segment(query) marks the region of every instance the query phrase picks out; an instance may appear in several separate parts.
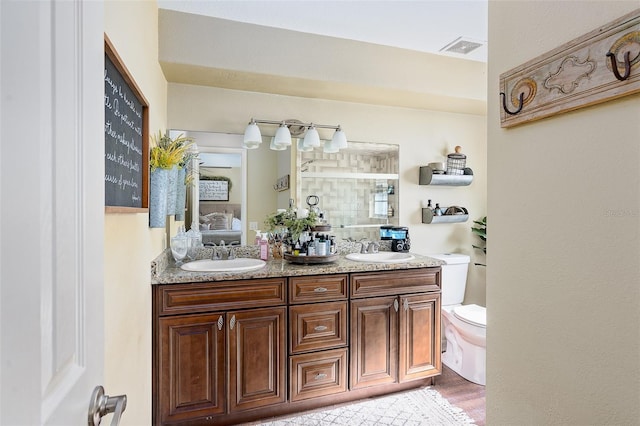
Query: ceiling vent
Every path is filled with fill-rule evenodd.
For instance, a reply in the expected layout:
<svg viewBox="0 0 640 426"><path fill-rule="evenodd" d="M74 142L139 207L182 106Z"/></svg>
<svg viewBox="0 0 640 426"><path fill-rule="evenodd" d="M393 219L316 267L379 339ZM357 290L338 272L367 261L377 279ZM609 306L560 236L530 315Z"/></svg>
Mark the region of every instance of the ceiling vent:
<svg viewBox="0 0 640 426"><path fill-rule="evenodd" d="M468 39L461 37L459 37L453 41L441 49L440 48L440 52L454 53L459 54L467 54L476 49L482 46L484 43L480 41L476 41Z"/></svg>

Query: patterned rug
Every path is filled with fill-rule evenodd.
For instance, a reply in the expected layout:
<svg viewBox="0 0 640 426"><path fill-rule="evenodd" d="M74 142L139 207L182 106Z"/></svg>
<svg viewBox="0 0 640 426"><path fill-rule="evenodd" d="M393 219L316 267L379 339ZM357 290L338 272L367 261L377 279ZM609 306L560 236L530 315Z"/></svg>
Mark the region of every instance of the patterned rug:
<svg viewBox="0 0 640 426"><path fill-rule="evenodd" d="M382 425L405 426L419 426L474 425L473 420L462 410L452 405L434 389L427 387L369 399L353 403L281 417L273 418L253 425L274 426L299 426L304 425L331 426L342 425L355 426Z"/></svg>

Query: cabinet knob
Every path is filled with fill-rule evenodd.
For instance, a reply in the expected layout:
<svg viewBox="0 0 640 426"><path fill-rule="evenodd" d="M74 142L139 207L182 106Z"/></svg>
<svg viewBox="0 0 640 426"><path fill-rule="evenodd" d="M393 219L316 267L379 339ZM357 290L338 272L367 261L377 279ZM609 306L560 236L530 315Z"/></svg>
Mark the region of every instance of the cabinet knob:
<svg viewBox="0 0 640 426"><path fill-rule="evenodd" d="M217 322L219 332L220 331L221 331L223 327L224 323L224 319L223 318L221 314Z"/></svg>
<svg viewBox="0 0 640 426"><path fill-rule="evenodd" d="M318 332L327 330L328 327L323 325L319 325L319 326L314 327L314 330Z"/></svg>
<svg viewBox="0 0 640 426"><path fill-rule="evenodd" d="M230 326L230 330L233 330L235 325L236 321L235 315L233 315L231 319L229 324Z"/></svg>
<svg viewBox="0 0 640 426"><path fill-rule="evenodd" d="M318 287L314 289L314 292L318 293L322 293L327 291L327 289L323 287Z"/></svg>
<svg viewBox="0 0 640 426"><path fill-rule="evenodd" d="M408 299L404 299L404 303L403 304L405 312L406 310L407 312L409 307L408 300Z"/></svg>
<svg viewBox="0 0 640 426"><path fill-rule="evenodd" d="M393 306L394 306L395 311L398 312L399 308L399 304L397 299L395 299L394 302Z"/></svg>
<svg viewBox="0 0 640 426"><path fill-rule="evenodd" d="M327 377L327 374L325 373L318 373L314 378L314 380L319 380L323 379Z"/></svg>

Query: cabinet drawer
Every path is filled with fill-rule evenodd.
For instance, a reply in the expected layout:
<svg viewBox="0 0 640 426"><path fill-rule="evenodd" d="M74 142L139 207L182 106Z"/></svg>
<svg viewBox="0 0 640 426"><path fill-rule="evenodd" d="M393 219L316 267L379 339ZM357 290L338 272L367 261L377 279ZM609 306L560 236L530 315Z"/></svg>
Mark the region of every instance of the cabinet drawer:
<svg viewBox="0 0 640 426"><path fill-rule="evenodd" d="M221 310L280 305L286 303L286 278L269 278L257 280L224 281L205 283L196 283L180 285L165 285L158 288L156 294L156 305L158 309L158 315L163 315Z"/></svg>
<svg viewBox="0 0 640 426"><path fill-rule="evenodd" d="M290 353L298 353L312 350L325 349L346 346L347 342L347 302L328 302L316 304L290 306Z"/></svg>
<svg viewBox="0 0 640 426"><path fill-rule="evenodd" d="M334 350L317 352L301 355L297 355L290 357L290 398L292 402L317 397L346 392L347 388L346 380L347 378L347 348Z"/></svg>
<svg viewBox="0 0 640 426"><path fill-rule="evenodd" d="M441 282L441 270L440 267L426 268L384 272L358 273L351 274L351 297L362 297L392 295L411 293L439 291Z"/></svg>
<svg viewBox="0 0 640 426"><path fill-rule="evenodd" d="M346 299L348 294L348 276L345 274L338 274L334 275L308 276L290 278L289 295L290 304L305 303Z"/></svg>

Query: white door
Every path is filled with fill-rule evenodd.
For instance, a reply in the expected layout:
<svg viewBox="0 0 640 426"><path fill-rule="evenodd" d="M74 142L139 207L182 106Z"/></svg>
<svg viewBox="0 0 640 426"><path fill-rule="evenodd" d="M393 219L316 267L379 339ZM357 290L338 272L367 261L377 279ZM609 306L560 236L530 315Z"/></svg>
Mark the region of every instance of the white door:
<svg viewBox="0 0 640 426"><path fill-rule="evenodd" d="M1 1L0 6L0 378L0 425L87 425L89 399L95 386L103 383L103 238L104 226L103 65L103 4L99 1L62 0L58 1Z"/></svg>

